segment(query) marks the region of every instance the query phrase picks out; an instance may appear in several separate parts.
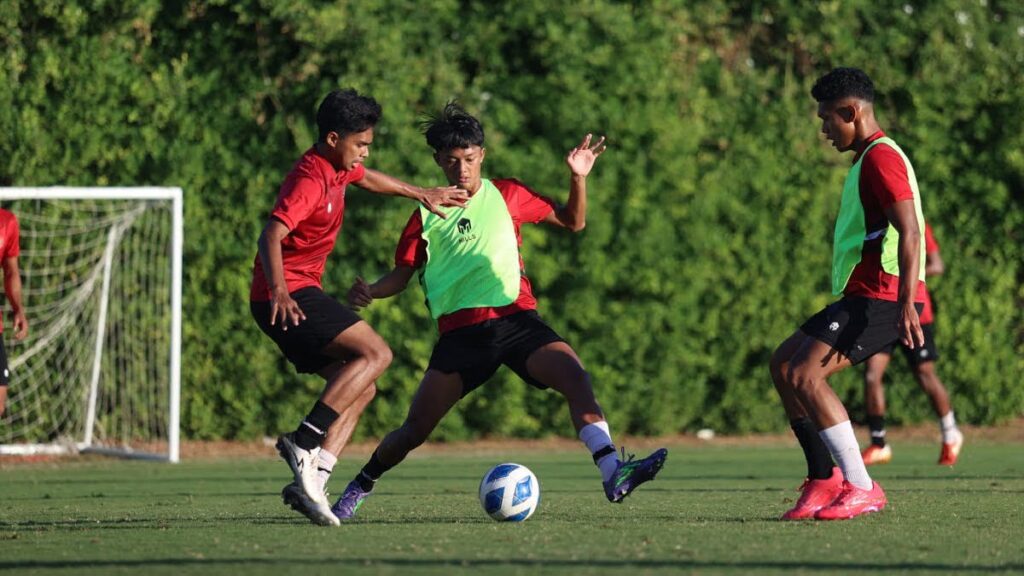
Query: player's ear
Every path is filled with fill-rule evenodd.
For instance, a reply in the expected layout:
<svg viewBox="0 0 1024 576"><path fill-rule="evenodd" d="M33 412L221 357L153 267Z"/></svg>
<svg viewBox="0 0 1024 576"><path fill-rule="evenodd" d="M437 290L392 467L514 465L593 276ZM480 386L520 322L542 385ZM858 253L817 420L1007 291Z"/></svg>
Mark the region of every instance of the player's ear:
<svg viewBox="0 0 1024 576"><path fill-rule="evenodd" d="M485 158L486 154L486 148L482 147L480 149L480 163L482 164Z"/></svg>
<svg viewBox="0 0 1024 576"><path fill-rule="evenodd" d="M836 112L843 121L847 123L851 123L862 115L859 104L857 102L851 101L837 108Z"/></svg>
<svg viewBox="0 0 1024 576"><path fill-rule="evenodd" d="M325 142L332 148L336 148L341 138L337 132L333 131L329 131L325 137Z"/></svg>

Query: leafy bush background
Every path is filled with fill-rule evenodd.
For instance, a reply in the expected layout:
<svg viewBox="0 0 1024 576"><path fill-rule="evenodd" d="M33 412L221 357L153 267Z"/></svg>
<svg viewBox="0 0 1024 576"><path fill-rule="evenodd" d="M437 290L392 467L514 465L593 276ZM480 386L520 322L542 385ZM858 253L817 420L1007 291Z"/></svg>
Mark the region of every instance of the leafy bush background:
<svg viewBox="0 0 1024 576"><path fill-rule="evenodd" d="M937 303L941 371L962 420L990 424L1024 413L1024 347L1022 274L1024 219L1024 7L1015 2L945 0L897 3L698 0L694 2L585 0L577 3L372 0L358 2L3 0L0 16L0 185L178 185L186 192L186 269L183 428L191 438L247 438L289 429L308 408L321 383L295 374L248 316L247 295L256 240L285 171L315 139L314 110L326 91L351 85L378 98L386 111L368 164L415 183L443 182L415 125L422 115L457 97L486 124L489 149L487 175L518 177L542 192L564 200L567 187L563 156L588 130L609 135L610 147L592 175L588 228L577 237L538 227L525 229L524 253L544 317L581 352L614 430L639 434L670 433L704 427L737 432L781 430L786 424L765 368L774 346L830 300L827 283L831 226L849 156L837 155L820 136L809 89L815 78L837 64L865 67L881 90L878 108L883 127L902 144L917 167L927 214L942 246L948 273L932 283ZM397 298L376 304L364 316L392 344L396 359L356 434L377 437L401 420L436 337L416 286ZM560 398L531 389L503 370L492 384L471 396L442 425L435 438L572 433ZM324 279L327 291L342 295L357 274L372 278L389 268L397 235L414 205L350 188L345 227ZM892 420L930 419L928 405L898 358L888 378ZM856 417L862 404L858 371L849 371L832 381Z"/></svg>

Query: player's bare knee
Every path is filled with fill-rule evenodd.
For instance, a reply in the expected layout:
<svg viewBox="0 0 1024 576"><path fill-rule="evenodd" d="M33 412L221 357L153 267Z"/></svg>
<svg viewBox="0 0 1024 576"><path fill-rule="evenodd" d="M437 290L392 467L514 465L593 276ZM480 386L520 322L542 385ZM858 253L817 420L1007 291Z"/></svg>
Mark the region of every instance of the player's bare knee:
<svg viewBox="0 0 1024 576"><path fill-rule="evenodd" d="M867 389L872 389L872 390L880 388L882 384L883 373L876 370L869 369L865 371L864 378L864 382Z"/></svg>
<svg viewBox="0 0 1024 576"><path fill-rule="evenodd" d="M789 369L786 379L788 386L796 392L800 396L805 398L813 395L820 381L813 372L802 366L797 366Z"/></svg>
<svg viewBox="0 0 1024 576"><path fill-rule="evenodd" d="M365 356L370 365L370 370L376 377L382 374L390 365L393 359L393 353L390 347L382 339L379 344L372 347L368 350Z"/></svg>
<svg viewBox="0 0 1024 576"><path fill-rule="evenodd" d="M781 385L786 384L786 380L785 376L788 371L789 365L789 357L783 353L783 346L779 346L774 352L769 363L769 369L771 376L777 387Z"/></svg>

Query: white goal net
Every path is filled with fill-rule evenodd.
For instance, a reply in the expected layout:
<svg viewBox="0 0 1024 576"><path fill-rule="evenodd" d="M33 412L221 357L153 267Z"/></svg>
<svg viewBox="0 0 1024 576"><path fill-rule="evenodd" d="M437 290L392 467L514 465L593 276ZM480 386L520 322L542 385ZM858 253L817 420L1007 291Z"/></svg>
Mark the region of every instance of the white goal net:
<svg viewBox="0 0 1024 576"><path fill-rule="evenodd" d="M19 220L22 299L30 334L22 341L15 340L10 318L10 304L3 298L4 329L2 335L10 370L6 412L0 418L0 454L34 454L85 451L178 461L181 314L182 192L179 188L54 188L0 188L0 207L12 212Z"/></svg>

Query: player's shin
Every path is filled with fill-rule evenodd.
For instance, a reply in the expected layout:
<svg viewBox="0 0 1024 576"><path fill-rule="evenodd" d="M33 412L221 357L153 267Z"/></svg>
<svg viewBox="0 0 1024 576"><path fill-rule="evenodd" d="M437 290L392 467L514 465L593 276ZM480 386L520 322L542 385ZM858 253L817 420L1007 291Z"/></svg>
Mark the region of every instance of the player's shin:
<svg viewBox="0 0 1024 576"><path fill-rule="evenodd" d="M807 464L807 478L814 480L827 479L831 477L834 464L828 448L822 439L816 427L810 419L806 417L790 420L791 427L804 453Z"/></svg>

